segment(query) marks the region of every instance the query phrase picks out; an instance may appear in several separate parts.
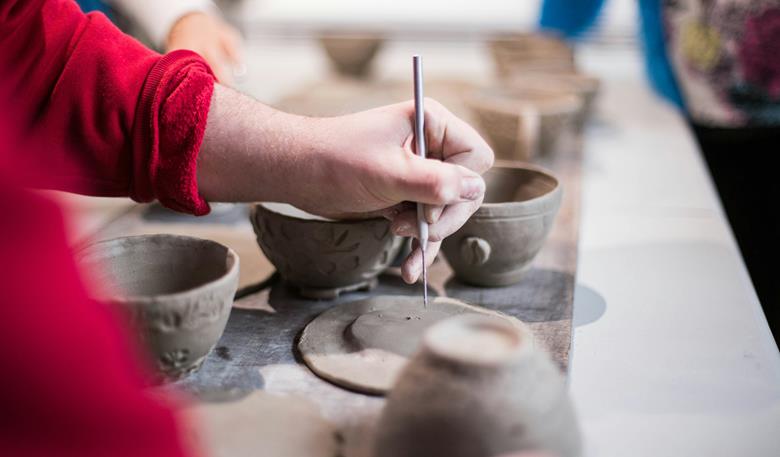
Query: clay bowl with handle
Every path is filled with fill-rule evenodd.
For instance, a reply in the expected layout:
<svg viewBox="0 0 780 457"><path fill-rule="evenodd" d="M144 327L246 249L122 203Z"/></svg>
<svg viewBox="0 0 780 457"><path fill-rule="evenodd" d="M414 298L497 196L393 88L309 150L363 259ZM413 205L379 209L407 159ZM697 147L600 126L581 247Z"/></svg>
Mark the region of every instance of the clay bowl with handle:
<svg viewBox="0 0 780 457"><path fill-rule="evenodd" d="M131 327L143 343L156 369L157 381L169 381L178 379L199 368L222 334L230 313L239 278L239 258L233 250L214 241L178 235L155 234L120 238L95 243L86 247L76 254L80 264L99 288L93 294L96 299L118 307L122 313L128 316Z"/></svg>
<svg viewBox="0 0 780 457"><path fill-rule="evenodd" d="M369 75L372 62L383 43L383 39L378 35L366 33L324 33L319 40L333 67L339 74L355 78L364 78Z"/></svg>
<svg viewBox="0 0 780 457"><path fill-rule="evenodd" d="M584 99L568 90L535 87L516 84L510 87L486 87L465 96L465 100L480 131L493 148L496 158L504 160L527 161L539 156L547 156L567 153L580 147L583 122Z"/></svg>
<svg viewBox="0 0 780 457"><path fill-rule="evenodd" d="M441 321L427 330L418 349L401 373L389 394L378 423L373 457L454 457L497 456L519 451L545 451L560 457L575 457L581 454L581 438L577 419L563 377L548 355L532 345L533 337L527 327L513 325L505 319L475 314L464 314Z"/></svg>
<svg viewBox="0 0 780 457"><path fill-rule="evenodd" d="M373 288L377 282L377 276L389 266L402 246L403 239L392 234L389 221L383 218L356 220L331 220L313 216L286 204L270 203L261 203L253 206L250 217L260 248L285 280L297 288L301 295L307 298L322 299L336 298L342 293Z"/></svg>
<svg viewBox="0 0 780 457"><path fill-rule="evenodd" d="M485 174L486 192L483 204L458 231L443 241L442 249L458 280L473 285L491 287L511 285L520 281L541 249L550 231L561 203L562 187L558 180L549 172L534 166L499 162Z"/></svg>

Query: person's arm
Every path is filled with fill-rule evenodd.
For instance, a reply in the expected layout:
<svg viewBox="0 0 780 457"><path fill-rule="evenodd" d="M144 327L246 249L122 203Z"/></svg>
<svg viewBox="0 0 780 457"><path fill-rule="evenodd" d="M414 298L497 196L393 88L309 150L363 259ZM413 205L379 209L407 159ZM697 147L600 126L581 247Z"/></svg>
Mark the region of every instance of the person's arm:
<svg viewBox="0 0 780 457"><path fill-rule="evenodd" d="M202 195L210 201L277 201L290 203L311 213L332 217L364 217L370 214L381 214L393 220L393 230L401 236L416 236L416 211L402 202L421 202L431 205L426 215L430 224L430 253L425 260L432 262L441 240L456 231L481 204L486 186L480 175L493 164L493 152L476 131L433 100L426 100L425 124L429 159L422 159L412 152L414 106L411 101L348 115L330 118L312 118L283 113L217 84L198 164L198 180ZM422 268L421 251L415 250L402 268L404 280L410 282L416 281Z"/></svg>
<svg viewBox="0 0 780 457"><path fill-rule="evenodd" d="M332 216L382 214L393 219L396 233L408 235L414 212L401 204L407 200L435 205L427 212L431 231L431 254L426 258L432 262L441 239L457 230L478 207L485 191L480 174L492 165L492 151L473 129L433 101L426 102L426 133L430 159L421 159L411 152L413 105L409 102L335 118L309 118L282 113L217 84L215 93L212 75L198 56L180 51L160 57L117 31L102 15L84 16L70 1L52 0L0 11L0 45L10 45L10 56L2 56L0 64L21 60L25 64L8 67L14 83L24 91L19 98L28 105L21 111L44 135L72 148L70 154L33 155L36 169L56 172L54 187L100 195L129 195L142 202L157 198L168 207L195 214L208 213L206 199L218 201L284 201L314 213ZM422 267L419 250L408 259L403 269L406 281L415 281ZM37 57L23 51L31 43L40 47ZM50 182L39 180L38 185L52 186Z"/></svg>
<svg viewBox="0 0 780 457"><path fill-rule="evenodd" d="M73 1L65 0L6 0L0 3L0 85L9 89L15 117L24 125L32 125L34 135L47 138L64 148L44 154L27 154L17 151L28 163L30 185L104 196L129 196L138 201L158 200L171 208L195 214L208 213L208 206L197 190L196 161L205 126L214 85L214 77L204 60L192 52L180 51L161 56L120 32L101 14L84 15Z"/></svg>

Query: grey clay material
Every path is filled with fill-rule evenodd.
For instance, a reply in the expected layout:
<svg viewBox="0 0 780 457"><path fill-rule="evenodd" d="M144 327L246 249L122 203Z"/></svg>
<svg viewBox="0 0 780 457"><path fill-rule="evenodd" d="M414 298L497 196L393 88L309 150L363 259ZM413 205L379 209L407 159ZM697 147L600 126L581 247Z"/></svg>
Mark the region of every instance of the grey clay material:
<svg viewBox="0 0 780 457"><path fill-rule="evenodd" d="M304 297L319 299L335 298L344 292L362 289L372 289L376 284L376 277L390 265L401 247L402 239L392 234L389 221L382 218L337 221L299 216L293 213L306 214L288 205L255 204L250 215L260 248L277 269L283 278L294 285Z"/></svg>
<svg viewBox="0 0 780 457"><path fill-rule="evenodd" d="M531 332L525 327L511 325L509 321L491 316L464 314L438 323L425 333L421 346L400 374L388 397L377 427L374 457L458 457L497 456L524 450L543 450L560 457L575 457L581 454L581 440L578 424L562 375L546 354L533 347Z"/></svg>
<svg viewBox="0 0 780 457"><path fill-rule="evenodd" d="M442 249L457 278L463 282L480 286L504 286L519 282L542 247L550 231L561 202L562 192L560 183L552 174L534 166L501 164L492 168L484 176L487 188L484 203L458 231L443 241Z"/></svg>
<svg viewBox="0 0 780 457"><path fill-rule="evenodd" d="M339 74L356 78L365 78L370 72L372 62L375 56L381 47L383 40L378 36L370 35L325 35L320 38L320 42L323 47L333 66Z"/></svg>
<svg viewBox="0 0 780 457"><path fill-rule="evenodd" d="M424 308L421 296L390 296L381 295L338 305L322 313L307 325L299 339L298 348L305 363L318 376L340 386L366 393L383 394L391 387L400 371L417 348L426 329L438 322L452 316L467 313L484 314L505 320L512 325L521 326L526 325L516 319L482 307L474 306L446 297L435 297Z"/></svg>
<svg viewBox="0 0 780 457"><path fill-rule="evenodd" d="M128 316L132 327L146 347L157 368L158 381L175 380L197 369L220 338L229 316L238 282L239 259L234 251L214 241L182 236L158 234L120 238L96 243L85 248L77 254L80 262L95 281L105 289L95 298L116 306Z"/></svg>

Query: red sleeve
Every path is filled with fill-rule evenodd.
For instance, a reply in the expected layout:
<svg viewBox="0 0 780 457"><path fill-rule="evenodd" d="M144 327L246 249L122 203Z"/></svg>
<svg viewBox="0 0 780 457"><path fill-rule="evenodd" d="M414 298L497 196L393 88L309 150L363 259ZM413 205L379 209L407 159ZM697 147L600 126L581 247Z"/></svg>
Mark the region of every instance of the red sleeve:
<svg viewBox="0 0 780 457"><path fill-rule="evenodd" d="M34 134L62 147L42 154L24 155L30 171L46 169L46 173L32 172L26 178L29 185L55 188L93 195L112 196L129 196L138 201L157 199L170 208L196 214L208 213L208 205L198 192L196 174L197 156L202 140L213 90L214 76L205 62L195 52L179 51L161 56L120 32L101 14L83 14L72 0L0 0L0 62L3 85L11 89L15 117L30 127Z"/></svg>

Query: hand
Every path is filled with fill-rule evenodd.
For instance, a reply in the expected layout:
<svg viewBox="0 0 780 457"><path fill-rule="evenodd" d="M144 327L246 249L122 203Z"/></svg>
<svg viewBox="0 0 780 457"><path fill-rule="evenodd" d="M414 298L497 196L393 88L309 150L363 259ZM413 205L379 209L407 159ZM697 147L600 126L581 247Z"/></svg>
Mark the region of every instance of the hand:
<svg viewBox="0 0 780 457"><path fill-rule="evenodd" d="M268 201L287 202L308 212L333 218L371 217L381 215L392 220L393 231L405 236L417 236L415 209L407 202L420 202L431 205L426 215L430 224L430 240L425 258L430 264L438 251L441 240L461 227L482 202L486 186L480 175L492 165L493 153L485 141L469 126L433 100L427 99L425 117L428 160L415 155L412 149L414 106L411 101L344 116L329 118L310 118L279 112L217 84L198 164L198 180L201 193L209 201ZM411 283L418 279L422 268L421 253L418 247L401 266L404 280Z"/></svg>
<svg viewBox="0 0 780 457"><path fill-rule="evenodd" d="M378 214L391 219L393 232L401 236L418 236L416 206L405 202L427 203L425 214L430 230L426 261L430 265L436 256L442 239L458 230L482 203L485 185L480 175L492 165L493 153L489 146L471 127L434 100L427 99L425 117L428 159L422 159L413 152L413 128L414 106L412 101L345 116L320 120L318 127L326 132L317 161L311 163L320 170L328 170L322 178L325 194L314 186L308 187L315 192L301 194L294 204L309 212L335 218L363 217ZM422 253L418 245L402 265L402 278L409 283L417 281L422 269ZM318 176L312 176L310 182L316 182Z"/></svg>
<svg viewBox="0 0 780 457"><path fill-rule="evenodd" d="M181 17L171 28L166 43L166 53L178 49L187 49L198 53L205 59L220 82L229 85L233 83L233 69L242 65L241 52L241 37L236 29L224 22L221 18L201 12L194 12Z"/></svg>

